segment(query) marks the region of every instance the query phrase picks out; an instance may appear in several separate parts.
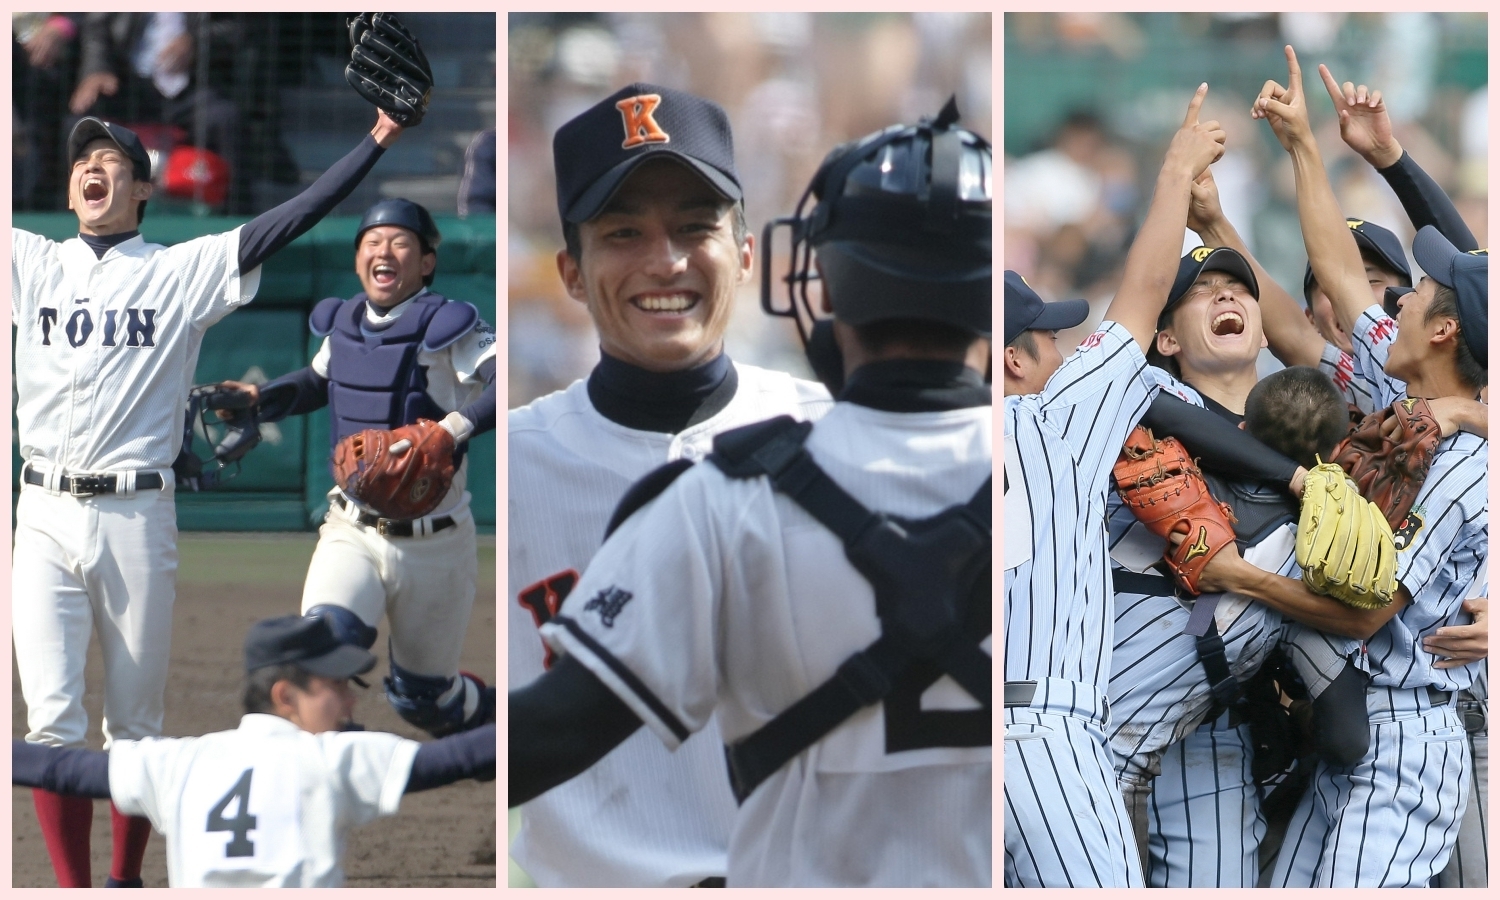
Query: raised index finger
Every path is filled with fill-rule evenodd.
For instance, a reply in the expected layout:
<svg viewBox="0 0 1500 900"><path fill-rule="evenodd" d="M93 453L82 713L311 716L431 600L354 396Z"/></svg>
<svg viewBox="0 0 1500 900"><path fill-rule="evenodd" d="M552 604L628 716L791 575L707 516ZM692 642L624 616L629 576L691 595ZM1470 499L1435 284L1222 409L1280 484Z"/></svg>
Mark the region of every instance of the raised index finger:
<svg viewBox="0 0 1500 900"><path fill-rule="evenodd" d="M1288 65L1288 89L1293 91L1300 92L1302 85L1301 74L1300 69L1294 49L1291 45L1286 45L1285 49Z"/></svg>
<svg viewBox="0 0 1500 900"><path fill-rule="evenodd" d="M1190 102L1184 122L1184 128L1198 124L1199 111L1206 96L1209 85L1205 82L1200 84Z"/></svg>
<svg viewBox="0 0 1500 900"><path fill-rule="evenodd" d="M1348 104L1339 85L1325 64L1319 64L1319 72L1327 91L1334 103L1336 109L1344 108Z"/></svg>

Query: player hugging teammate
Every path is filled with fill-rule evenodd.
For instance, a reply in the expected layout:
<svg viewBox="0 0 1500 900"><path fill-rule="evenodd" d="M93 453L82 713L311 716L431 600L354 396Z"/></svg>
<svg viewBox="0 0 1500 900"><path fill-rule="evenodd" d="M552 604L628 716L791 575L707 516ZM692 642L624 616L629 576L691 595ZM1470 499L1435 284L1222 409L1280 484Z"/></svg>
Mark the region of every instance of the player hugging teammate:
<svg viewBox="0 0 1500 900"><path fill-rule="evenodd" d="M1080 302L1045 304L1018 277L1007 283L1007 451L1007 885L1196 887L1484 885L1485 881L1487 577L1487 259L1447 198L1394 140L1380 94L1320 73L1338 112L1342 138L1387 179L1418 231L1413 250L1426 276L1415 286L1401 245L1388 230L1340 212L1313 138L1297 59L1289 46L1287 84L1268 81L1252 105L1291 156L1309 268L1304 285L1309 314L1256 262L1220 208L1210 167L1185 165L1181 152L1194 116L1174 140L1106 322L1066 362L1059 359L1049 333L1084 320ZM1101 485L1113 471L1107 541L1091 547L1087 529L1058 530L1056 516L1088 514L1092 495L1054 477L1066 461L1078 467L1077 483ZM1108 777L1070 786L1048 744L1109 758ZM1142 284L1160 292L1143 340L1110 342L1113 330L1131 326ZM1104 826L1072 853L1047 838L1074 817ZM1112 450L1090 454L1067 440L1070 426L1095 437L1113 423ZM1258 381L1255 358L1266 344L1290 369ZM1174 260L1183 225L1198 233L1204 246ZM1055 711L1056 679L1073 682L1067 707ZM1083 578L1062 569L1098 558ZM1085 637L1083 667L1066 655Z"/></svg>

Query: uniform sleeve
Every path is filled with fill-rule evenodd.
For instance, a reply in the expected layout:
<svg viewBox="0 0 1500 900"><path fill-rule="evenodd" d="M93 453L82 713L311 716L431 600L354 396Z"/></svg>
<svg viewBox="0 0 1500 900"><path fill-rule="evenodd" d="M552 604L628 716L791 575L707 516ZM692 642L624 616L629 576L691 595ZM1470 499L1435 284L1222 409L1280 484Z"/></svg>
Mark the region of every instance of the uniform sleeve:
<svg viewBox="0 0 1500 900"><path fill-rule="evenodd" d="M19 229L12 229L12 283L11 312L13 326L20 327L23 323L31 321L34 315L35 287L37 282L36 273L39 264L46 254L49 246L54 242L35 234Z"/></svg>
<svg viewBox="0 0 1500 900"><path fill-rule="evenodd" d="M1318 364L1318 369L1330 377L1346 404L1351 404L1367 415L1375 410L1371 384L1357 364L1355 357L1330 342L1326 342Z"/></svg>
<svg viewBox="0 0 1500 900"><path fill-rule="evenodd" d="M480 319L472 329L447 349L456 378L462 384L483 384L484 380L479 371L482 365L496 356L496 332L494 327Z"/></svg>
<svg viewBox="0 0 1500 900"><path fill-rule="evenodd" d="M327 732L317 736L337 781L342 817L351 827L367 823L378 817L394 815L398 811L420 743L392 734L377 732Z"/></svg>
<svg viewBox="0 0 1500 900"><path fill-rule="evenodd" d="M159 832L166 832L164 803L173 803L171 774L178 758L192 739L172 739L148 738L141 740L117 740L112 742L109 753L109 777L111 797L116 807L126 815L147 817Z"/></svg>
<svg viewBox="0 0 1500 900"><path fill-rule="evenodd" d="M192 322L200 328L209 327L237 308L251 301L259 287L260 267L241 274L238 259L241 227L228 232L206 236L167 248L163 251L171 260L179 291Z"/></svg>
<svg viewBox="0 0 1500 900"><path fill-rule="evenodd" d="M1354 366L1369 386L1372 398L1372 410L1386 407L1406 396L1406 383L1386 375L1385 366L1398 332L1397 322L1388 316L1380 306L1372 305L1361 314L1355 323L1352 335Z"/></svg>
<svg viewBox="0 0 1500 900"><path fill-rule="evenodd" d="M739 533L737 518L745 513L748 483L729 483L710 466L700 466L684 474L661 495L625 522L604 544L554 618L542 628L542 636L554 650L574 657L624 702L672 750L707 723L718 700L719 623L729 563L722 548L732 548L736 566L750 570L759 551L755 541Z"/></svg>
<svg viewBox="0 0 1500 900"><path fill-rule="evenodd" d="M314 372L325 379L328 378L329 365L331 357L331 346L330 339L325 337L322 342L310 365Z"/></svg>
<svg viewBox="0 0 1500 900"><path fill-rule="evenodd" d="M1043 389L1039 408L1050 424L1058 429L1074 451L1080 475L1093 481L1084 496L1092 496L1102 491L1111 467L1131 429L1137 424L1159 389L1157 381L1146 376L1148 365L1131 333L1118 323L1105 322L1100 330L1089 336L1052 376Z"/></svg>
<svg viewBox="0 0 1500 900"><path fill-rule="evenodd" d="M1457 610L1477 573L1487 564L1487 442L1462 432L1444 440L1405 522L1396 530L1398 547L1396 578L1414 599L1432 584L1440 581L1451 594L1451 610Z"/></svg>

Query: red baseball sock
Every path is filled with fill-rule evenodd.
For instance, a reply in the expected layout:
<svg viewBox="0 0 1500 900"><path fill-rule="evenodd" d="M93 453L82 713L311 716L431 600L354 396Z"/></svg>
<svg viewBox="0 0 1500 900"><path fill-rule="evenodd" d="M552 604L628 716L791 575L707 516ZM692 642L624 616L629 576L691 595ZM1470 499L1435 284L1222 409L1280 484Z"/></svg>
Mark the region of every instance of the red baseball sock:
<svg viewBox="0 0 1500 900"><path fill-rule="evenodd" d="M111 801L110 807L113 843L111 870L111 877L121 882L140 877L143 858L152 829L149 818L123 815Z"/></svg>
<svg viewBox="0 0 1500 900"><path fill-rule="evenodd" d="M59 887L91 887L90 852L90 832L93 815L93 800L87 797L71 797L40 789L33 789L34 805Z"/></svg>

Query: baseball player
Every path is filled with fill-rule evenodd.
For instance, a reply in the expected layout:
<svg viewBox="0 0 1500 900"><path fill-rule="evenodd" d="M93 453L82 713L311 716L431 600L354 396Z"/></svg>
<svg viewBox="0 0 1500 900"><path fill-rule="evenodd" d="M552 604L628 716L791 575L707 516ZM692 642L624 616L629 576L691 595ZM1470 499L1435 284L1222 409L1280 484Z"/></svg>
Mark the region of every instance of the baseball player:
<svg viewBox="0 0 1500 900"><path fill-rule="evenodd" d="M152 191L149 159L137 135L120 125L86 116L68 137L69 208L77 214L80 236L60 243L13 229L12 296L19 451L24 462L16 518L12 588L16 662L28 711L28 742L80 747L86 732L83 673L90 632L98 635L105 670L104 741L145 738L160 733L177 559L172 464L179 451L187 393L205 329L254 297L263 261L317 223L355 187L403 130L384 110L368 137L297 197L231 231L168 247L145 242L138 230ZM89 885L88 836L93 804L86 798L60 796L38 789L32 795L60 886ZM143 819L131 822L112 809L115 847L109 884L136 884L150 826Z"/></svg>
<svg viewBox="0 0 1500 900"><path fill-rule="evenodd" d="M477 676L459 671L460 653L475 594L477 567L475 528L466 486L466 441L495 427L495 333L473 305L431 292L441 235L427 209L406 199L387 199L368 208L354 237L355 270L365 291L350 299L326 298L310 313L310 329L324 339L310 365L259 386L227 381L229 387L246 392L265 422L329 407L332 448L367 429L394 429L424 419L435 421L453 437L455 472L450 488L431 513L416 519L388 519L337 484L329 493L329 507L304 585L302 612L330 616L340 637L367 649L375 643L379 622L389 615L390 673L385 681L386 697L402 719L438 737L465 728L486 715L494 696Z"/></svg>
<svg viewBox="0 0 1500 900"><path fill-rule="evenodd" d="M1455 618L1464 595L1487 558L1487 441L1463 432L1443 440L1402 530L1395 601L1380 611L1360 611L1319 600L1300 584L1247 566L1232 550L1217 554L1204 572L1214 586L1247 593L1282 610L1299 609L1335 630L1353 625L1364 630L1373 689L1367 696L1371 727L1370 750L1350 768L1319 765L1289 827L1272 880L1273 886L1424 886L1445 866L1469 788L1468 748L1454 704L1454 693L1473 680L1467 668L1439 669L1418 638ZM1484 382L1487 356L1487 255L1460 253L1429 225L1420 230L1413 248L1418 262L1428 274L1416 291L1401 298L1397 321L1370 303L1362 262L1332 193L1312 136L1295 53L1287 46L1288 85L1268 82L1255 102L1254 114L1267 120L1293 160L1303 232L1314 270L1353 340L1358 368L1370 379L1379 405L1409 397L1476 396ZM1362 853L1370 834L1404 836L1393 846Z"/></svg>
<svg viewBox="0 0 1500 900"><path fill-rule="evenodd" d="M87 798L111 798L120 809L145 818L166 837L170 887L339 887L344 881L342 862L350 829L397 812L403 794L434 788L466 778L493 778L495 738L494 724L424 745L392 734L350 730L356 696L352 685L377 662L369 651L339 641L324 617L288 616L256 623L245 638L245 714L237 729L197 737L119 739L105 752L13 742L13 782Z"/></svg>
<svg viewBox="0 0 1500 900"><path fill-rule="evenodd" d="M559 660L535 683L510 694L510 801L525 800L579 772L643 722L662 743L676 747L718 710L739 807L728 853L728 886L987 886L991 880L990 546L991 394L985 382L991 317L991 157L988 142L959 126L952 100L935 119L882 131L838 148L826 158L793 219L792 313L810 313L805 287L814 250L833 318L809 356L847 376L838 404L814 426L784 416L722 434L705 464L692 466L653 499L645 481L617 518L621 521L542 634Z"/></svg>
<svg viewBox="0 0 1500 900"><path fill-rule="evenodd" d="M1050 330L1081 322L1087 305L1078 300L1063 323L1061 306L1049 311L1017 275L1007 272L1006 423L1006 886L1142 886L1140 860L1115 780L1105 733L1109 718L1105 700L1114 637L1104 538L1104 495L1114 457L1158 389L1155 382L1142 377L1147 367L1143 353L1152 339L1188 209L1191 184L1222 154L1224 134L1216 122L1198 123L1198 110L1207 92L1206 83L1195 93L1183 125L1169 147L1150 210L1129 255L1122 284L1100 330L1085 340L1065 363L1059 359Z"/></svg>
<svg viewBox="0 0 1500 900"><path fill-rule="evenodd" d="M755 239L747 233L728 117L718 105L690 94L649 84L630 84L560 127L553 142L559 211L566 245L556 259L568 295L586 306L599 335L602 358L587 379L508 413L508 677L513 688L541 676L556 659L537 631L555 616L603 540L612 512L631 484L666 462L703 459L718 432L781 414L814 420L832 405L823 386L730 360L722 340L737 290L751 278ZM722 884L735 804L726 782L719 726L712 720L672 753L645 732L631 736L583 776L524 804L511 856L539 886L677 886Z"/></svg>

